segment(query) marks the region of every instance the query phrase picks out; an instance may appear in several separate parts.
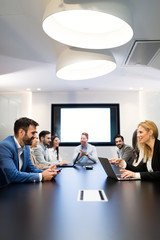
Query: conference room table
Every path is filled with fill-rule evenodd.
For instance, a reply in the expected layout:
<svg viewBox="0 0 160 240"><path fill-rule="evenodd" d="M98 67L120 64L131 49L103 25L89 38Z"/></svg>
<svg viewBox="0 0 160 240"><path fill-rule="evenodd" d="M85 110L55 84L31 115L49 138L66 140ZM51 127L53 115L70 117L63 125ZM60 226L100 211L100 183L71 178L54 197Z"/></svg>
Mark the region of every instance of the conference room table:
<svg viewBox="0 0 160 240"><path fill-rule="evenodd" d="M5 240L96 240L149 240L153 239L155 240L160 238L160 182L138 181L116 181L108 178L100 163L94 165L93 170L87 170L80 166L73 168L63 168L61 172L54 181L50 182L36 183L11 184L6 187L0 189L0 239ZM103 190L106 196L106 200L102 199L98 201L90 199L85 201L78 199L80 190L86 191Z"/></svg>

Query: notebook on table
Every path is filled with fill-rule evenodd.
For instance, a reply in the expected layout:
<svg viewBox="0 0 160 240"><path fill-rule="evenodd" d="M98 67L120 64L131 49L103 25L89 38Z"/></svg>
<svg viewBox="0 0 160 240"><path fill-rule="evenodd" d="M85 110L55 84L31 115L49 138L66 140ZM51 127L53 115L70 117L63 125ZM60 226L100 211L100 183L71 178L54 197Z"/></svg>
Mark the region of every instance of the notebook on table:
<svg viewBox="0 0 160 240"><path fill-rule="evenodd" d="M121 175L123 174L116 174L111 164L108 159L109 158L105 158L99 157L99 160L101 164L104 169L105 173L106 171L107 176L118 181L126 181L137 180L141 180L138 178L121 178Z"/></svg>

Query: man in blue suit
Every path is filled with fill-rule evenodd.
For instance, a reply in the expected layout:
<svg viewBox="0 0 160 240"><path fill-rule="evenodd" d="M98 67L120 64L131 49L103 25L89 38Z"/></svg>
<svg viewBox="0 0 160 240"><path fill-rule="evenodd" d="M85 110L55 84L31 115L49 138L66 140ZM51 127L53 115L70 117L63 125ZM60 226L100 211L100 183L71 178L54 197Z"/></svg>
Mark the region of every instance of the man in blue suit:
<svg viewBox="0 0 160 240"><path fill-rule="evenodd" d="M3 173L3 178L5 178L7 183L20 182L18 183L27 182L31 182L48 181L53 179L57 174L57 169L56 171L53 164L49 169L43 171L34 167L30 159L30 150L28 145L31 145L33 140L35 137L37 132L36 129L38 123L31 119L25 117L17 120L14 125L14 136L10 136L3 140L0 144L0 163L1 177Z"/></svg>

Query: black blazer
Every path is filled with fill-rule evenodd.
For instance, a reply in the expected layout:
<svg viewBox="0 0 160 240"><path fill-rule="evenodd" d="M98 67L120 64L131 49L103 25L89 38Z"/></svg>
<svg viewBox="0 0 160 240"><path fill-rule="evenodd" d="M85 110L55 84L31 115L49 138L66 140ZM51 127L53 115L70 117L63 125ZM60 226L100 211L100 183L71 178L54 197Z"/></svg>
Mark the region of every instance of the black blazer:
<svg viewBox="0 0 160 240"><path fill-rule="evenodd" d="M160 180L160 142L157 138L155 141L153 155L151 164L152 166L153 172L148 172L147 168L146 163L141 162L137 167L132 166L134 165L129 164L128 163L126 169L136 172L140 172L141 178L143 180Z"/></svg>

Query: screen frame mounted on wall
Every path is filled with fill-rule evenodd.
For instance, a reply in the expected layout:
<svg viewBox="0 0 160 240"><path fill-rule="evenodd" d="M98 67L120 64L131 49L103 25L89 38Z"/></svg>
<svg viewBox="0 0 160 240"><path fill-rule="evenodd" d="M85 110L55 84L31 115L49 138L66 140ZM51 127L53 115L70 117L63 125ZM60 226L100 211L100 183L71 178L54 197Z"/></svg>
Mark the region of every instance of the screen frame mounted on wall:
<svg viewBox="0 0 160 240"><path fill-rule="evenodd" d="M88 142L96 146L114 146L115 144L114 139L115 135L120 133L120 120L119 111L120 113L119 107L120 109L119 104L115 103L105 103L91 104L89 103L85 104L81 103L83 104L51 104L51 134L52 136L56 134L59 137L60 141L60 146L76 146L80 144L80 140L79 142L61 142L61 137L60 116L61 108L110 108L110 112L111 112L110 116L111 124L111 141L109 142L90 142L90 141ZM81 135L79 138L80 139Z"/></svg>

